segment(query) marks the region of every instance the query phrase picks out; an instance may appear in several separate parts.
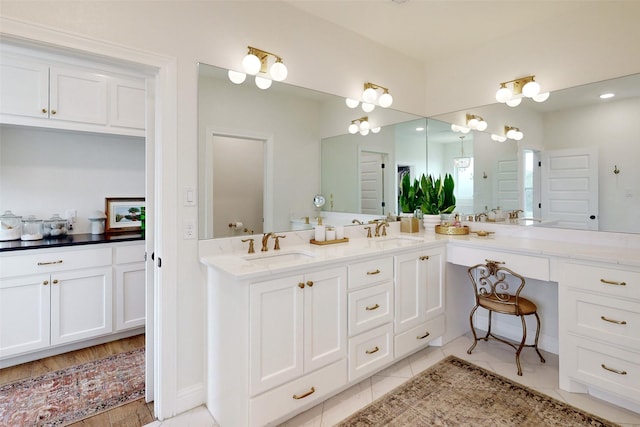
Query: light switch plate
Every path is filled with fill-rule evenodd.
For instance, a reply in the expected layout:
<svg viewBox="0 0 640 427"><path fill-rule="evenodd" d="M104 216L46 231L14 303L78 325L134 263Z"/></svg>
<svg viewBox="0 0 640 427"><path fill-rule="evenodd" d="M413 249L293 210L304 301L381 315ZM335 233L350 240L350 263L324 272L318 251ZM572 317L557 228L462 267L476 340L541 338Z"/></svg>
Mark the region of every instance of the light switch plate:
<svg viewBox="0 0 640 427"><path fill-rule="evenodd" d="M192 187L185 187L183 191L183 196L184 206L195 206L196 204L196 198L195 189Z"/></svg>

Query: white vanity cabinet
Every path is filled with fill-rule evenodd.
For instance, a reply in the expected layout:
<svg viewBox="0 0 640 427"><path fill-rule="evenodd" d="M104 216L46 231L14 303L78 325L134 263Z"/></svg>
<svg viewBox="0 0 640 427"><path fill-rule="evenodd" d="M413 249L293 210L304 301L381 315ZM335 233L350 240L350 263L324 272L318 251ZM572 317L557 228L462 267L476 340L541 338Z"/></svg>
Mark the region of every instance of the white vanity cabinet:
<svg viewBox="0 0 640 427"><path fill-rule="evenodd" d="M613 264L567 261L562 265L562 273L559 283L559 300L563 309L559 313L559 327L560 363L559 367L560 387L565 390L579 392L593 392L592 388L612 394L621 399L640 406L640 310L640 268Z"/></svg>
<svg viewBox="0 0 640 427"><path fill-rule="evenodd" d="M395 276L395 321L394 325L395 335L395 357L399 358L425 345L430 341L443 335L445 326L444 317L445 304L444 299L444 273L445 249L440 247L420 250L394 256Z"/></svg>
<svg viewBox="0 0 640 427"><path fill-rule="evenodd" d="M0 358L110 333L112 329L112 256L111 247L97 249L62 251L44 251L0 257L0 305L2 309L0 328Z"/></svg>
<svg viewBox="0 0 640 427"><path fill-rule="evenodd" d="M146 319L145 311L146 279L145 251L144 244L131 244L133 245L118 246L114 247L114 300L115 330L120 331L144 326Z"/></svg>
<svg viewBox="0 0 640 427"><path fill-rule="evenodd" d="M139 136L144 136L145 120L145 79L124 76L91 64L77 63L49 54L3 45L3 54L0 60L0 123Z"/></svg>

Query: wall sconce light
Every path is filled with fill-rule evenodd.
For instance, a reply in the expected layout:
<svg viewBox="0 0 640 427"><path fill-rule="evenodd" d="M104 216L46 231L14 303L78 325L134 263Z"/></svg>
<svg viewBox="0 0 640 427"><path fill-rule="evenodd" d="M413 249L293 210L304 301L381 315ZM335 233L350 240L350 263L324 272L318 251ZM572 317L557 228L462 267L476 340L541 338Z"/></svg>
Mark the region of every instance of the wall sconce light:
<svg viewBox="0 0 640 427"><path fill-rule="evenodd" d="M501 142L505 142L507 139L507 137L502 135L495 134L491 134L491 139L494 141Z"/></svg>
<svg viewBox="0 0 640 427"><path fill-rule="evenodd" d="M277 81L282 81L286 79L288 72L287 68L283 63L283 58L277 55L254 47L248 46L248 54L244 57L242 61L244 72L240 72L231 70L228 71L228 76L231 81L236 84L240 84L244 82L247 74L256 75L255 80L256 85L262 89L267 89L271 86L272 80ZM268 56L275 57L275 62L268 68ZM271 78L267 78L257 75L259 73L267 74L267 70Z"/></svg>
<svg viewBox="0 0 640 427"><path fill-rule="evenodd" d="M506 126L505 124L504 130L506 138L511 139L518 141L522 140L524 136L524 134L516 127Z"/></svg>
<svg viewBox="0 0 640 427"><path fill-rule="evenodd" d="M373 83L368 82L364 84L364 89L362 95L363 100L362 105L363 111L368 113L375 109L376 104L383 108L387 108L391 106L393 102L393 98L389 93L389 89ZM356 108L360 103L357 99L348 98L344 101L349 108ZM378 89L384 91L378 98Z"/></svg>
<svg viewBox="0 0 640 427"><path fill-rule="evenodd" d="M372 127L368 120L369 120L368 116L365 116L358 119L352 120L348 128L348 132L351 134L355 134L359 132L363 136L367 135L369 132L376 133L380 132L381 128L379 127Z"/></svg>
<svg viewBox="0 0 640 427"><path fill-rule="evenodd" d="M480 116L470 114L466 114L466 123L468 128L480 131L483 131L487 129L488 125L486 121Z"/></svg>
<svg viewBox="0 0 640 427"><path fill-rule="evenodd" d="M540 85L534 80L536 76L529 76L501 83L500 82L500 87L496 93L496 99L498 102L505 103L512 107L518 106L521 102L523 97L531 98L537 102L543 102L549 98L550 92L540 93ZM506 87L511 82L513 89Z"/></svg>

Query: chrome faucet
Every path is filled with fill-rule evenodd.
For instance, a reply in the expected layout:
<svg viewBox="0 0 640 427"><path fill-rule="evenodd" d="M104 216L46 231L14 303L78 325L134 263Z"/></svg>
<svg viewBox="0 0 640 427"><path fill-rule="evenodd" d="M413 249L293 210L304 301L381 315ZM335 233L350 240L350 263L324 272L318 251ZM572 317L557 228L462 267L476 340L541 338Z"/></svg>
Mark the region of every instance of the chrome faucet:
<svg viewBox="0 0 640 427"><path fill-rule="evenodd" d="M274 234L271 232L263 234L262 242L262 246L261 251L264 252L268 251L268 247L267 245L269 237L270 237Z"/></svg>

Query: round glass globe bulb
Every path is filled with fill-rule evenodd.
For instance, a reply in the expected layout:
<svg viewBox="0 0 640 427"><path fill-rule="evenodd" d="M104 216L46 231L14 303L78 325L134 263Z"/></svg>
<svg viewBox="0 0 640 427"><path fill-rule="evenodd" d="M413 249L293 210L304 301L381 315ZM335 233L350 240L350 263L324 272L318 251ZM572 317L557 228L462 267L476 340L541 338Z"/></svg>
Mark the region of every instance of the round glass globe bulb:
<svg viewBox="0 0 640 427"><path fill-rule="evenodd" d="M252 54L249 54L244 57L242 62L244 70L248 74L253 75L257 74L260 70L262 65L260 60L257 56Z"/></svg>
<svg viewBox="0 0 640 427"><path fill-rule="evenodd" d="M369 129L365 129L367 130L362 130L361 129L360 134L364 136L368 135L369 131Z"/></svg>
<svg viewBox="0 0 640 427"><path fill-rule="evenodd" d="M506 101L506 104L511 107L515 107L521 104L522 99L521 97L517 97Z"/></svg>
<svg viewBox="0 0 640 427"><path fill-rule="evenodd" d="M392 96L388 93L383 93L378 100L378 104L383 108L387 108L391 106L393 102L393 100Z"/></svg>
<svg viewBox="0 0 640 427"><path fill-rule="evenodd" d="M542 102L546 101L549 97L550 96L550 92L546 92L544 93L540 93L536 95L535 95L531 98L536 102Z"/></svg>
<svg viewBox="0 0 640 427"><path fill-rule="evenodd" d="M479 123L479 120L475 118L471 118L467 123L468 126L473 129L476 129Z"/></svg>
<svg viewBox="0 0 640 427"><path fill-rule="evenodd" d="M360 123L359 128L361 131L368 130L366 131L370 130L370 124L369 122L365 120Z"/></svg>
<svg viewBox="0 0 640 427"><path fill-rule="evenodd" d="M374 110L375 109L375 105L370 103L363 102L362 105L362 109L363 111L368 113Z"/></svg>
<svg viewBox="0 0 640 427"><path fill-rule="evenodd" d="M346 98L345 101L347 107L352 108L352 109L357 107L359 105L359 101L354 99L348 98Z"/></svg>
<svg viewBox="0 0 640 427"><path fill-rule="evenodd" d="M354 134L358 132L359 129L357 124L353 123L350 126L349 124L348 130L350 134Z"/></svg>
<svg viewBox="0 0 640 427"><path fill-rule="evenodd" d="M505 87L501 87L496 93L496 100L499 102L504 103L512 97L512 92L509 88Z"/></svg>
<svg viewBox="0 0 640 427"><path fill-rule="evenodd" d="M235 84L240 84L244 82L246 78L246 74L241 72L230 70L228 72L228 76L231 82Z"/></svg>
<svg viewBox="0 0 640 427"><path fill-rule="evenodd" d="M268 79L259 76L255 76L255 83L257 87L264 90L269 88L272 84L272 80Z"/></svg>
<svg viewBox="0 0 640 427"><path fill-rule="evenodd" d="M460 126L459 128L461 133L465 134L469 133L471 129L467 127Z"/></svg>
<svg viewBox="0 0 640 427"><path fill-rule="evenodd" d="M371 132L375 134L379 133L381 129L381 127L375 127L371 129Z"/></svg>
<svg viewBox="0 0 640 427"><path fill-rule="evenodd" d="M518 141L522 140L524 136L522 131L516 131L515 134L514 138L517 142Z"/></svg>
<svg viewBox="0 0 640 427"><path fill-rule="evenodd" d="M476 129L480 131L483 131L487 129L488 125L486 121L482 120L478 122Z"/></svg>
<svg viewBox="0 0 640 427"><path fill-rule="evenodd" d="M275 62L270 68L270 74L273 80L276 81L281 81L285 80L288 74L288 71L286 66L281 62Z"/></svg>
<svg viewBox="0 0 640 427"><path fill-rule="evenodd" d="M522 90L522 94L525 96L530 98L536 95L540 92L540 86L537 82L533 81L530 81L523 86Z"/></svg>
<svg viewBox="0 0 640 427"><path fill-rule="evenodd" d="M363 99L368 103L372 103L376 102L377 98L377 93L375 89L371 88L367 88L367 89L363 91Z"/></svg>
<svg viewBox="0 0 640 427"><path fill-rule="evenodd" d="M511 129L507 131L506 136L507 138L511 139L515 139L516 131L515 129Z"/></svg>
<svg viewBox="0 0 640 427"><path fill-rule="evenodd" d="M451 130L454 132L459 132L460 130L460 126L459 126L455 124L451 124Z"/></svg>

